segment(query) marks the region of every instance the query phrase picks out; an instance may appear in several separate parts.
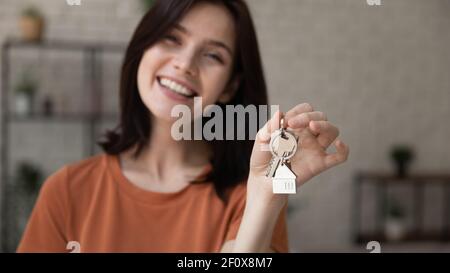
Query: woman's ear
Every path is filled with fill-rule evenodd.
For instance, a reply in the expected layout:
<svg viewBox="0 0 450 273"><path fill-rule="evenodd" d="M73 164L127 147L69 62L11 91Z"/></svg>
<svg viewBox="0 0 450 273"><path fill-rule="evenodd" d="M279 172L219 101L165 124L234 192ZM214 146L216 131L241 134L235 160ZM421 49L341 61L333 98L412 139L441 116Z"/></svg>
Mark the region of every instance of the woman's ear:
<svg viewBox="0 0 450 273"><path fill-rule="evenodd" d="M218 99L218 102L222 104L226 104L232 100L236 93L239 87L240 83L240 78L239 76L235 76L227 85L225 89Z"/></svg>

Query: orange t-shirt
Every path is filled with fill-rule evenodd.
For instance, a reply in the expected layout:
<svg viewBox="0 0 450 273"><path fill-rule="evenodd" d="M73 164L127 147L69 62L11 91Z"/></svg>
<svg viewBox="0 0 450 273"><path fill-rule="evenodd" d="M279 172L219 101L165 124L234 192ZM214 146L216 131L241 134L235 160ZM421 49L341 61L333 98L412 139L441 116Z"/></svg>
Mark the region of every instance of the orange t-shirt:
<svg viewBox="0 0 450 273"><path fill-rule="evenodd" d="M246 184L242 183L232 189L228 204L224 204L215 193L213 183L193 183L177 193L161 193L146 191L132 184L122 173L117 156L101 154L64 167L48 178L44 184L17 251L22 252L70 252L66 248L69 241L79 242L80 252L218 252L226 241L235 239L242 219L246 197ZM278 252L288 252L288 245L285 209L280 215L273 234L271 248Z"/></svg>

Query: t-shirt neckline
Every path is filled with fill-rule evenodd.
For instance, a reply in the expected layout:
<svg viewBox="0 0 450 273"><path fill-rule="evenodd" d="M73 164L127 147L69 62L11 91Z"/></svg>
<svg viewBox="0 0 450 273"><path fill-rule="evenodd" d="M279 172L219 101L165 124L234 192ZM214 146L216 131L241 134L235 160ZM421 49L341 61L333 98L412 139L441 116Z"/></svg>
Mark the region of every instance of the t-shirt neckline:
<svg viewBox="0 0 450 273"><path fill-rule="evenodd" d="M119 188L133 199L147 204L158 205L167 205L176 203L181 202L190 196L190 192L198 189L210 183L191 183L179 191L175 192L168 193L156 192L147 190L140 188L127 179L123 173L120 164L119 156L106 154L108 168L110 171ZM210 165L206 165L202 173L202 177L206 173L210 171L211 167Z"/></svg>

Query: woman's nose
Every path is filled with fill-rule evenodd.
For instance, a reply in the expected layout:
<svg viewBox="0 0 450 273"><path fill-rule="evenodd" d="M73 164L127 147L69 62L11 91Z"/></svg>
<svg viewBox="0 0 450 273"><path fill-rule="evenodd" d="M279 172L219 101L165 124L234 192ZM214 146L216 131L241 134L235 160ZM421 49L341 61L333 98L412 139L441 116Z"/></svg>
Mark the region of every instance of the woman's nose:
<svg viewBox="0 0 450 273"><path fill-rule="evenodd" d="M186 53L178 55L175 59L174 62L174 67L179 71L184 74L187 74L191 76L195 76L197 72L196 71L197 69L195 63L195 53L186 52Z"/></svg>

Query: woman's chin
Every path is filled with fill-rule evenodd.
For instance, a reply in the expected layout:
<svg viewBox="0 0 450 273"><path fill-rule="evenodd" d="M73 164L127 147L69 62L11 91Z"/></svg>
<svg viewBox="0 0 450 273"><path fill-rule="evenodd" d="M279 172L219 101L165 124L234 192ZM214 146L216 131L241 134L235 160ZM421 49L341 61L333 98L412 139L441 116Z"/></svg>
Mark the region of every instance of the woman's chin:
<svg viewBox="0 0 450 273"><path fill-rule="evenodd" d="M162 121L173 122L180 118L178 117L172 117L172 107L168 106L160 105L156 105L158 106L152 106L148 107L149 111L152 113L153 117Z"/></svg>
<svg viewBox="0 0 450 273"><path fill-rule="evenodd" d="M147 107L152 114L154 118L155 118L161 121L173 123L181 118L180 113L180 112L185 113L185 110L187 106L190 110L190 114L194 110L188 105L183 104L164 101L157 101L155 100L148 103L146 103ZM176 107L180 107L181 106L183 107L182 111L178 111L177 112ZM185 118L184 113L183 116Z"/></svg>
<svg viewBox="0 0 450 273"><path fill-rule="evenodd" d="M144 98L144 102L147 107L154 116L166 120L176 120L178 117L172 118L172 111L178 107L183 106L183 107L187 106L190 110L193 106L190 105L190 103L180 102L172 99L166 96L159 91L155 90L155 92L151 91L148 96Z"/></svg>

